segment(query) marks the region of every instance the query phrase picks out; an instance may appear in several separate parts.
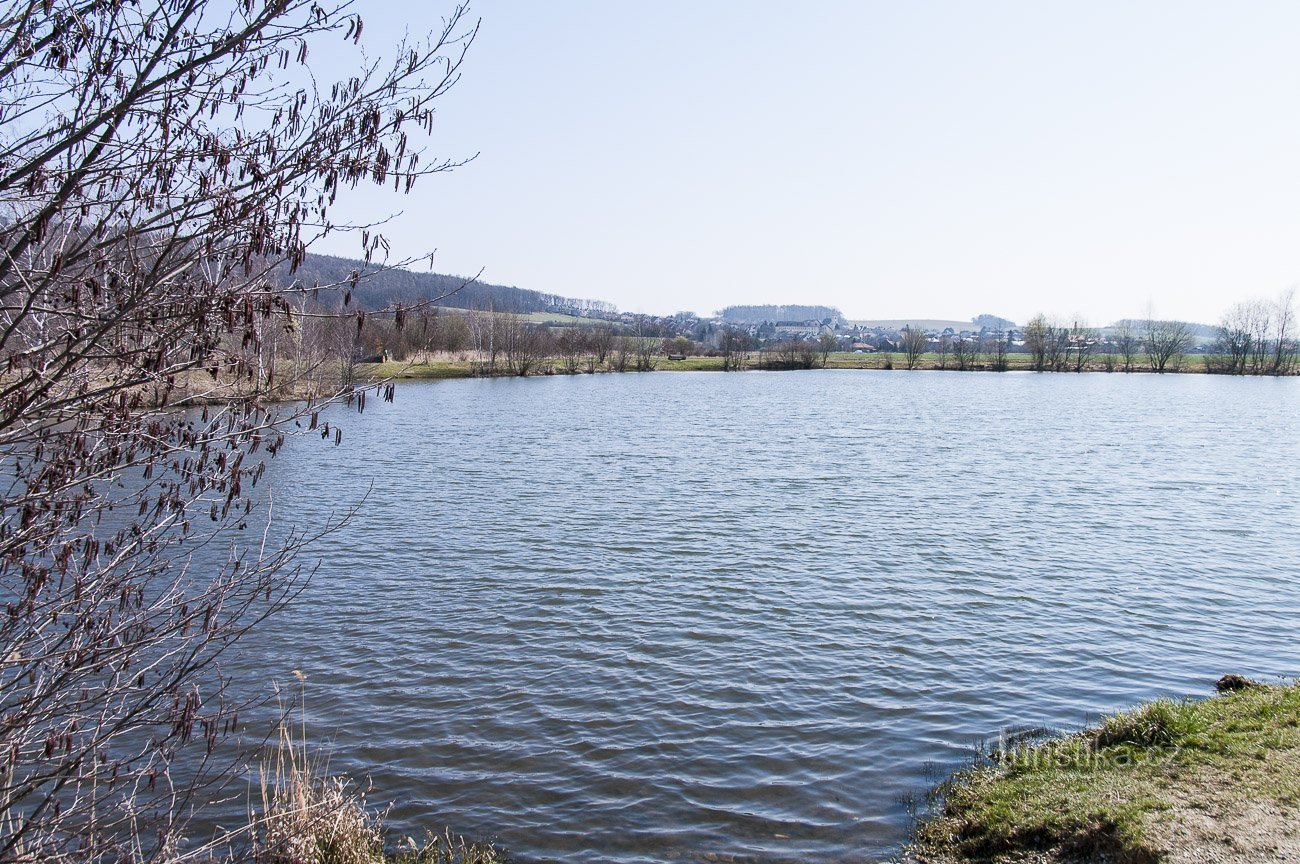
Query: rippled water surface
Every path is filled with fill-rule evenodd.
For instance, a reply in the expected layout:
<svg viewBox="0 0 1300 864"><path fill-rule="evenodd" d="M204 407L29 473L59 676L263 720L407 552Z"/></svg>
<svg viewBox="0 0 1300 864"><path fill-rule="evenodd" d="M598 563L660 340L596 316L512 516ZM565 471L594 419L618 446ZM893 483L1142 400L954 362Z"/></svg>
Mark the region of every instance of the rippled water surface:
<svg viewBox="0 0 1300 864"><path fill-rule="evenodd" d="M395 403L346 416L342 447L297 440L269 466L277 519L308 526L370 493L353 522L317 546L322 567L297 605L250 641L242 659L281 681L304 669L312 736L333 739L333 768L372 779L372 800L392 801L395 826L407 834L440 827L496 840L521 861L880 860L897 851L908 831L907 797L925 791L935 765L952 766L978 741L1009 725L1076 726L1097 713L1160 694L1205 693L1219 674L1300 675L1300 381L1167 376L835 372L656 374L402 384Z"/></svg>

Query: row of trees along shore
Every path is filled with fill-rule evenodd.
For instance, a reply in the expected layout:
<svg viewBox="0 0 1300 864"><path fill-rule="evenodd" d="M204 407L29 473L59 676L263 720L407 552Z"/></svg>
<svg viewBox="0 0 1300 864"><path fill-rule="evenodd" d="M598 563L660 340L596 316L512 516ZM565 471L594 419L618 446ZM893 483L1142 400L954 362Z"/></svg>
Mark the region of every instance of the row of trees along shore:
<svg viewBox="0 0 1300 864"><path fill-rule="evenodd" d="M1237 375L1280 375L1297 373L1300 356L1300 340L1297 333L1294 289L1289 289L1272 302L1258 299L1233 305L1224 315L1218 327L1218 336L1212 357L1207 360L1209 371Z"/></svg>
<svg viewBox="0 0 1300 864"><path fill-rule="evenodd" d="M0 0L0 472L0 862L163 862L233 858L273 864L313 860L315 826L361 825L354 854L374 855L376 838L355 806L341 806L338 785L311 788L213 843L196 846L192 819L247 770L257 751L243 746L250 709L273 682L242 681L238 697L216 664L249 629L284 607L304 588L303 546L334 525L264 535L270 512L255 508L254 488L292 430L338 442L338 426L320 422L321 403L270 403L276 391L338 395L337 362L325 371L309 362L305 331L349 346L368 320L399 326L438 300L359 313L349 304L356 278L305 287L283 284L321 235L354 232L369 263L388 248L376 227L343 223L333 213L338 193L367 184L406 194L422 179L461 164L426 152L436 101L453 86L478 25L456 6L428 37L406 39L382 60L363 47L360 3L319 0ZM181 396L215 403L188 411L168 410ZM348 394L362 408L366 391Z"/></svg>
<svg viewBox="0 0 1300 864"><path fill-rule="evenodd" d="M706 343L691 339L672 318L637 316L631 324L562 325L532 323L521 314L488 310L450 310L433 307L409 316L366 323L364 312L345 319L308 320L296 333L292 356L302 359L307 344L304 372L287 377L295 381L311 380L324 392L354 384L359 363L384 359L420 364L433 358L458 359L477 375L566 374L656 370L664 358L709 357L724 371L809 369L828 366L843 341L827 326L816 338L756 339L750 330L723 324ZM1105 330L1038 314L1019 330L938 335L906 326L897 335L897 351L883 353L879 368L1006 371L1015 368L1044 372L1150 372L1205 371L1218 374L1290 375L1300 371L1300 342L1295 337L1293 292L1286 292L1276 300L1241 303L1225 313L1214 342L1197 350L1197 328L1186 322L1159 319L1125 320ZM285 362L273 338L266 341L262 366Z"/></svg>
<svg viewBox="0 0 1300 864"><path fill-rule="evenodd" d="M1040 371L1081 371L1090 367L1110 371L1180 371L1192 360L1188 357L1196 342L1195 328L1186 322L1149 318L1139 322L1124 320L1103 337L1102 331L1075 323L1066 324L1039 314L1024 327L1025 348L1031 359L1031 368ZM1287 289L1273 301L1255 300L1236 304L1227 311L1216 328L1216 338L1197 358L1206 372L1221 374L1252 375L1290 375L1300 371L1300 339L1296 338L1294 289Z"/></svg>

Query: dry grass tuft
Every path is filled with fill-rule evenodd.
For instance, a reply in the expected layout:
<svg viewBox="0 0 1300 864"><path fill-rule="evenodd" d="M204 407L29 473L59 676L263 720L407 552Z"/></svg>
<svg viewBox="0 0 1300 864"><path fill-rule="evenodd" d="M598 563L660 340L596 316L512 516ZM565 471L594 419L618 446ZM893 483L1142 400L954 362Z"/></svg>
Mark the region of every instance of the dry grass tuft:
<svg viewBox="0 0 1300 864"><path fill-rule="evenodd" d="M302 734L297 741L287 726L282 726L278 746L263 763L260 787L260 810L250 820L254 834L252 859L258 864L503 864L505 858L489 844L475 843L451 834L429 835L422 845L407 837L391 852L387 852L386 812L373 812L367 805L366 794L345 778L329 775L327 763L310 752Z"/></svg>

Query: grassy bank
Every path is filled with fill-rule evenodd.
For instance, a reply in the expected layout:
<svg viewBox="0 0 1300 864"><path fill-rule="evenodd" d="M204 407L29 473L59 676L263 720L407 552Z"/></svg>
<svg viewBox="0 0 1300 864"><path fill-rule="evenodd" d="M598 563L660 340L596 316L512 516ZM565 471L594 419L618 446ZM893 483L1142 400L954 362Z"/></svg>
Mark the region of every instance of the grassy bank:
<svg viewBox="0 0 1300 864"><path fill-rule="evenodd" d="M918 827L912 853L924 864L967 862L1024 862L1109 861L1131 864L1300 860L1300 685L1266 686L1225 678L1218 695L1198 701L1160 700L1114 716L1081 733L1037 742L1008 742L941 786L935 812Z"/></svg>
<svg viewBox="0 0 1300 864"><path fill-rule="evenodd" d="M476 365L468 360L445 360L428 363L413 363L397 362L358 364L356 372L360 380L413 379L427 379L431 380L474 377ZM829 355L825 368L905 371L905 360L902 354L858 354L842 352ZM681 360L658 359L656 371L723 371L723 357L691 356ZM927 354L919 359L915 369L931 371L938 370L957 371L953 357L941 358L936 354ZM1206 364L1202 355L1187 358L1176 368L1166 369L1171 373L1206 373ZM1007 357L1008 371L1031 371L1033 358L1026 354L1012 354ZM529 375L565 374L562 364L553 361L536 365ZM1084 372L1120 372L1119 368L1107 369L1101 358L1091 360ZM751 355L748 367L752 372L761 368L757 355ZM1146 373L1151 371L1145 364L1132 371ZM970 371L990 371L985 363ZM606 365L595 370L599 372L615 371ZM587 372L585 360L581 365L580 374Z"/></svg>

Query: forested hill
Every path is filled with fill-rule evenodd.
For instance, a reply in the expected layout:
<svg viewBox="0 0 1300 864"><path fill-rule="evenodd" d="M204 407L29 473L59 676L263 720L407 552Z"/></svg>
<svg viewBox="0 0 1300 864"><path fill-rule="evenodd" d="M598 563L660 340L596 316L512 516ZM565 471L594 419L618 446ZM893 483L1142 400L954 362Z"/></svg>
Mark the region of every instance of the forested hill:
<svg viewBox="0 0 1300 864"><path fill-rule="evenodd" d="M723 309L720 314L724 320L738 322L787 321L802 321L813 320L822 321L828 318L837 321L843 320L843 315L837 308L825 306L809 305L735 305Z"/></svg>
<svg viewBox="0 0 1300 864"><path fill-rule="evenodd" d="M307 286L346 283L354 272L364 275L351 290L350 305L365 310L381 309L397 304L409 305L454 292L438 303L448 307L489 309L522 313L549 312L600 318L617 314L616 306L607 302L570 298L531 290L476 281L466 282L466 278L434 273L424 273L398 268L375 272L375 267L362 261L309 253L295 274L290 276L286 267L280 272L284 286L296 283ZM343 303L340 292L322 292L319 301L334 306Z"/></svg>

